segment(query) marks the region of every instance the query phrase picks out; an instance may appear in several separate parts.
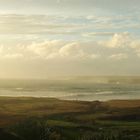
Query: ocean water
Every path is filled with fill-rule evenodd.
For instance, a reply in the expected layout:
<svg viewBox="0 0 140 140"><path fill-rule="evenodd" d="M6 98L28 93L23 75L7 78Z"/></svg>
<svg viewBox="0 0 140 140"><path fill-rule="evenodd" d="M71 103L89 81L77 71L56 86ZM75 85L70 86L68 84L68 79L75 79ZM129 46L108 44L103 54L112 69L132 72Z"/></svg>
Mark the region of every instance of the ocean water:
<svg viewBox="0 0 140 140"><path fill-rule="evenodd" d="M134 78L126 77L124 78L120 77L106 78L108 77L100 78L96 77L88 78L90 77L87 77L83 78L74 78L58 80L0 80L0 96L21 97L47 97L63 99L68 100L78 100L89 101L100 100L102 101L116 99L140 99L140 78Z"/></svg>

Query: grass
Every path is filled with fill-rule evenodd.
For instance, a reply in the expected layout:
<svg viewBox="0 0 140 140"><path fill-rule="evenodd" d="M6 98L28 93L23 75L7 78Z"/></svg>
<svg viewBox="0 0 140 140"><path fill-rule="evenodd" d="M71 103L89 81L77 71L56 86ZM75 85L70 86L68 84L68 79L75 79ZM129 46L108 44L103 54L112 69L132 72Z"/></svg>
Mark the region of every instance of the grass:
<svg viewBox="0 0 140 140"><path fill-rule="evenodd" d="M72 122L65 121L61 120L47 120L47 124L52 127L52 126L63 127L77 127L78 125Z"/></svg>
<svg viewBox="0 0 140 140"><path fill-rule="evenodd" d="M140 100L118 100L103 102L96 101L92 102L74 101L65 101L56 99L48 98L18 98L0 97L0 128L6 131L6 135L11 134L11 135L15 134L19 137L24 140L40 140L44 139L44 137L48 140L140 140ZM2 132L0 131L0 137Z"/></svg>

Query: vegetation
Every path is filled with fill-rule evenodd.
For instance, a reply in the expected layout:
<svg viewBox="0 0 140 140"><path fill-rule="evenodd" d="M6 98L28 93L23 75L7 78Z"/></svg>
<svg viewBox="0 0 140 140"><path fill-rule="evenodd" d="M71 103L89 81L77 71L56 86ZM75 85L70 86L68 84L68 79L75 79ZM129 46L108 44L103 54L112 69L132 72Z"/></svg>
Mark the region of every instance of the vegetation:
<svg viewBox="0 0 140 140"><path fill-rule="evenodd" d="M0 139L5 140L140 140L140 100L119 100L104 102L95 101L93 102L71 101L63 101L55 99L41 98L11 98L1 97L0 100Z"/></svg>

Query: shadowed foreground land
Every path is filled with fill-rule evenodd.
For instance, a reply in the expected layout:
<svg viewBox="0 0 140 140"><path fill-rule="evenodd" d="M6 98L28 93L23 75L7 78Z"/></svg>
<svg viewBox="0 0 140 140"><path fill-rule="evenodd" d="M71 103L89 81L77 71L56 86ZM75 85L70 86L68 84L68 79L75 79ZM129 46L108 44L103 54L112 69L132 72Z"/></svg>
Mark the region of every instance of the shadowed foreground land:
<svg viewBox="0 0 140 140"><path fill-rule="evenodd" d="M140 140L140 100L116 100L104 102L94 101L95 102L72 101L64 101L56 99L42 98L20 98L0 97L0 140L33 140Z"/></svg>

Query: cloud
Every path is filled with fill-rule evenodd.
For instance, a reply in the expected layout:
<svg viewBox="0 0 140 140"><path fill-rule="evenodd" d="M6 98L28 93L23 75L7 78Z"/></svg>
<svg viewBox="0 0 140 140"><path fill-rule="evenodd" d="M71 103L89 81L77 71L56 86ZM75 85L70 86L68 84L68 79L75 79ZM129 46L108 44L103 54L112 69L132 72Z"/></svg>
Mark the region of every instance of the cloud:
<svg viewBox="0 0 140 140"><path fill-rule="evenodd" d="M79 54L81 54L81 52L80 47L78 43L74 42L74 43L67 44L60 49L59 52L61 56L75 56ZM76 53L79 52L78 54Z"/></svg>
<svg viewBox="0 0 140 140"><path fill-rule="evenodd" d="M140 49L136 51L137 56L140 57Z"/></svg>
<svg viewBox="0 0 140 140"><path fill-rule="evenodd" d="M135 40L137 41L134 41L129 45L134 49L137 56L140 57L140 40Z"/></svg>
<svg viewBox="0 0 140 140"><path fill-rule="evenodd" d="M129 58L128 57L128 55L123 53L118 53L120 54L111 54L113 55L109 56L109 59L114 60L121 60Z"/></svg>
<svg viewBox="0 0 140 140"><path fill-rule="evenodd" d="M121 31L128 30L128 31L132 28L140 28L139 23L140 21L139 16L136 16L134 21L134 16L130 15L121 15L123 16L117 15L117 17L114 15L103 16L96 14L93 16L86 16L74 15L70 16L66 15L35 15L8 14L0 14L0 35L6 35L10 38L7 39L11 39L12 38L8 36L11 35L13 39L13 36L17 35L18 36L22 35L27 36L32 35L36 35L38 36L38 40L43 36L47 36L46 38L54 36L63 39L67 37L68 39L72 37L68 37L70 36L74 36L73 38L77 39L76 37L80 38L81 40L81 34L85 39L94 36L102 37L105 36L110 36L115 34L116 30L121 29ZM35 41L37 40L35 39L31 39Z"/></svg>
<svg viewBox="0 0 140 140"><path fill-rule="evenodd" d="M127 32L123 32L125 33L119 33L113 34L115 35L108 40L103 41L99 41L99 44L109 48L122 48L129 47L132 40L131 41L131 37L129 33Z"/></svg>
<svg viewBox="0 0 140 140"><path fill-rule="evenodd" d="M58 52L59 49L62 45L63 47L64 42L59 40L53 40L51 41L47 41L39 43L32 43L31 45L27 46L27 50L31 51L32 52L38 56L43 57L41 58L46 58L51 57L49 56L53 54L54 56L54 53Z"/></svg>
<svg viewBox="0 0 140 140"><path fill-rule="evenodd" d="M15 53L13 54L7 54L2 56L1 58L6 59L16 59L23 58L23 54L19 53Z"/></svg>
<svg viewBox="0 0 140 140"><path fill-rule="evenodd" d="M54 60L68 60L66 61L77 60L79 61L84 60L92 60L100 58L100 54L92 49L93 47L90 43L68 41L58 40L47 40L43 42L35 42L28 45L17 44L19 45L8 47L10 46L5 46L1 45L0 50L0 58L6 59L21 58L27 60L39 59L42 60L42 59L47 61Z"/></svg>
<svg viewBox="0 0 140 140"><path fill-rule="evenodd" d="M11 49L10 47L6 47L3 45L1 45L0 48L0 59L14 59L23 58L23 55L21 51L21 53L17 51L17 48L16 51ZM19 48L19 50L20 50L20 49Z"/></svg>
<svg viewBox="0 0 140 140"><path fill-rule="evenodd" d="M134 55L139 57L140 51L140 43L139 39L134 37L130 34L128 32L125 32L121 33L115 33L110 39L106 39L106 38L102 41L73 41L55 40L37 41L32 43L24 44L21 43L14 46L7 46L1 45L0 48L0 53L1 57L0 58L5 58L3 59L10 58L20 58L28 60L31 59L37 59L49 61L53 60L66 61L77 60L79 61L84 60L88 61L105 59L106 58L117 60L121 60L126 59L130 57L133 57ZM103 34L109 34L104 32ZM99 33L94 33L97 34Z"/></svg>
<svg viewBox="0 0 140 140"><path fill-rule="evenodd" d="M91 44L87 42L78 42L58 40L47 40L43 42L35 42L28 45L25 45L19 44L15 46L10 47L1 45L0 50L0 58L7 59L12 59L21 58L26 60L33 59L42 59L47 61L54 60L68 60L66 61L77 60L79 61L84 60L94 60L100 58L100 54L93 49L94 47L95 46L91 46Z"/></svg>
<svg viewBox="0 0 140 140"><path fill-rule="evenodd" d="M82 23L68 22L65 17L66 16L41 15L21 15L11 14L7 14L1 15L0 13L0 34L24 34L28 35L33 34L39 34L58 35L58 34L65 35L71 34L77 32L77 30L86 28L86 26ZM69 20L71 20L70 17Z"/></svg>
<svg viewBox="0 0 140 140"><path fill-rule="evenodd" d="M59 52L60 56L64 57L67 56L69 58L73 58L88 59L94 59L99 58L99 55L98 54L94 54L94 52L89 53L88 50L89 49L88 47L86 52L85 50L85 46L83 46L78 43L74 42L74 43L67 44L60 49Z"/></svg>
<svg viewBox="0 0 140 140"><path fill-rule="evenodd" d="M140 55L140 42L139 38L137 38L129 33L128 32L124 32L122 33L115 33L110 39L102 41L98 41L98 45L102 45L100 46L110 49L116 50L120 52L120 51L123 52L123 53L120 53L116 55L116 53L114 56L114 54L110 56L110 58L125 59L129 57L124 54L124 53L128 53L128 55L132 56L130 55L134 54L139 57Z"/></svg>
<svg viewBox="0 0 140 140"><path fill-rule="evenodd" d="M140 40L138 39L139 40L135 39L137 40L132 40L130 44L130 48L131 47L135 49L140 49Z"/></svg>
<svg viewBox="0 0 140 140"><path fill-rule="evenodd" d="M95 59L99 58L99 56L98 54L94 54L94 52L90 52L90 50L89 46L84 46L78 42L67 42L55 40L53 41L46 41L42 43L34 43L28 46L27 47L28 50L32 52L35 56L36 57L42 58L47 60L54 59L64 59L71 60L76 59L74 60L87 59Z"/></svg>
<svg viewBox="0 0 140 140"><path fill-rule="evenodd" d="M89 33L85 33L81 35L87 37L101 36L111 36L115 34L116 33L110 32L93 32Z"/></svg>
<svg viewBox="0 0 140 140"><path fill-rule="evenodd" d="M32 6L32 7L37 9L40 8L44 9L49 7L54 8L56 7L58 3L56 2L60 2L63 1L62 6L66 6L64 7L69 8L76 7L78 9L83 9L84 6L89 9L94 9L98 7L98 8L105 9L121 9L125 7L126 10L129 8L127 7L131 8L135 6L137 8L140 3L139 2L139 0L133 0L133 2L130 0L118 0L116 3L116 0L85 0L4 0L0 0L0 4L4 7L6 6L6 4L11 6L14 1L14 3L15 6L19 6L21 9L23 4L25 6L24 10L25 9ZM37 7L38 4L38 8Z"/></svg>

